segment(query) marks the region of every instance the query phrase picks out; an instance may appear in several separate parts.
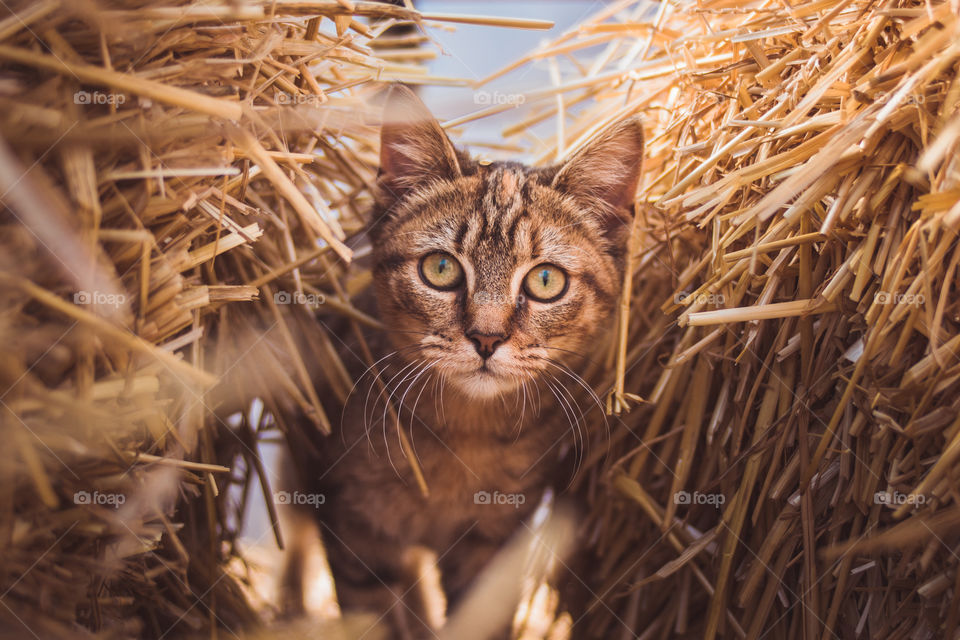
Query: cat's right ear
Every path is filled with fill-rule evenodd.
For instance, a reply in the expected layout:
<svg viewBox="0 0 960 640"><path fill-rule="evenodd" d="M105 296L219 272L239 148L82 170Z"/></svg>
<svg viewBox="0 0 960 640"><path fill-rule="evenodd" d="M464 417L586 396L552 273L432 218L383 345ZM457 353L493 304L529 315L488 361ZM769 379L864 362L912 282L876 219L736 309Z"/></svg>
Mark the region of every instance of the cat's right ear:
<svg viewBox="0 0 960 640"><path fill-rule="evenodd" d="M409 88L395 83L388 90L383 113L381 133L380 167L378 177L379 192L378 196L381 206L390 207L411 190L423 186L433 180L447 180L459 177L461 172L455 148L437 121L419 98Z"/></svg>

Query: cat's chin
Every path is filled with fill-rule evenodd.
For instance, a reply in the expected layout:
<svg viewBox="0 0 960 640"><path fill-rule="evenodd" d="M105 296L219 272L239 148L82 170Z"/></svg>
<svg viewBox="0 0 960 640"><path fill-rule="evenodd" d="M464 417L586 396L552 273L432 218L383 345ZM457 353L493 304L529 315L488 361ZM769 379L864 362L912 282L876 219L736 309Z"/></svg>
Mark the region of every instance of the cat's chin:
<svg viewBox="0 0 960 640"><path fill-rule="evenodd" d="M514 376L495 373L485 369L480 369L475 372L450 378L449 381L457 386L462 393L469 398L476 399L492 399L514 391L519 387L519 380Z"/></svg>

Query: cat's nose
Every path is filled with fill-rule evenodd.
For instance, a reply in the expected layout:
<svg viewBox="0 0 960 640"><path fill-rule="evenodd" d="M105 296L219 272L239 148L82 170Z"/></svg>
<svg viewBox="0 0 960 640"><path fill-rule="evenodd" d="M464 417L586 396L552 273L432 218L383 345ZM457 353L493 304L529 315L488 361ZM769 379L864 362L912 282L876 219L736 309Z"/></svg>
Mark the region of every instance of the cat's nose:
<svg viewBox="0 0 960 640"><path fill-rule="evenodd" d="M501 334L486 334L475 331L471 331L466 334L468 338L473 344L478 354L485 360L489 358L500 345L504 343L508 336Z"/></svg>

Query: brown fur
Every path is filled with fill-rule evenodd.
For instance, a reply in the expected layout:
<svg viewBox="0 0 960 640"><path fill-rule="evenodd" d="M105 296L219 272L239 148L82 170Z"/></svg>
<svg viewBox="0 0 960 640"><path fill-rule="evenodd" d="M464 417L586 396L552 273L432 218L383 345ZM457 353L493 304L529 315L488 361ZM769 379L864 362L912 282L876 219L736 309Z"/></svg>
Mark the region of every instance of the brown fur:
<svg viewBox="0 0 960 640"><path fill-rule="evenodd" d="M506 161L483 165L456 150L419 100L402 86L390 89L383 128L379 193L370 229L378 317L389 327L386 338L372 343L385 393L375 383L373 370L354 372L358 384L343 411L340 435L320 442L321 460L296 455L302 488L323 493L327 500L318 514L342 608L371 608L383 614L411 586L402 551L418 545L436 550L448 600L453 607L477 572L535 509L556 465L559 450L571 439L573 405L565 406L567 390L579 387L572 374L597 331L611 324L623 272L624 248L642 151L642 131L636 120L622 123L561 166L539 170ZM465 271L462 287L442 292L425 284L419 270L420 258L437 250L455 255ZM523 295L522 281L531 268L546 262L567 272L567 291L555 302L542 303ZM397 408L429 487L429 497L422 496L385 408L387 395ZM476 504L474 495L482 491L524 495L524 504ZM499 336L502 342L485 362L467 335ZM416 628L419 608L405 600L397 609Z"/></svg>

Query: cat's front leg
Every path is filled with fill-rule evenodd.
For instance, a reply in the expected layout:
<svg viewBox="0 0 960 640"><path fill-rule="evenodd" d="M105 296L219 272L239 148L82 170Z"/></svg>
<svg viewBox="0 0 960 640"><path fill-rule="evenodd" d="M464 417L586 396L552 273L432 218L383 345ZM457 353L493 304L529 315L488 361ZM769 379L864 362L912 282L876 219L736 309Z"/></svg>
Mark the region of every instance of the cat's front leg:
<svg viewBox="0 0 960 640"><path fill-rule="evenodd" d="M351 629L359 631L358 637L380 638L389 629L387 637L405 640L422 640L436 637L437 615L426 596L422 577L419 573L416 559L409 551L381 540L368 540L352 535L349 545L328 530L324 536L325 546L338 602L343 616L351 619ZM368 620L366 629L361 628L360 620Z"/></svg>
<svg viewBox="0 0 960 640"><path fill-rule="evenodd" d="M491 538L475 532L471 532L462 537L455 545L440 556L439 564L441 571L443 588L447 601L447 617L455 616L462 612L461 606L475 584L478 577L507 542L508 538ZM512 617L490 638L508 640L511 636ZM511 608L516 603L511 603Z"/></svg>

